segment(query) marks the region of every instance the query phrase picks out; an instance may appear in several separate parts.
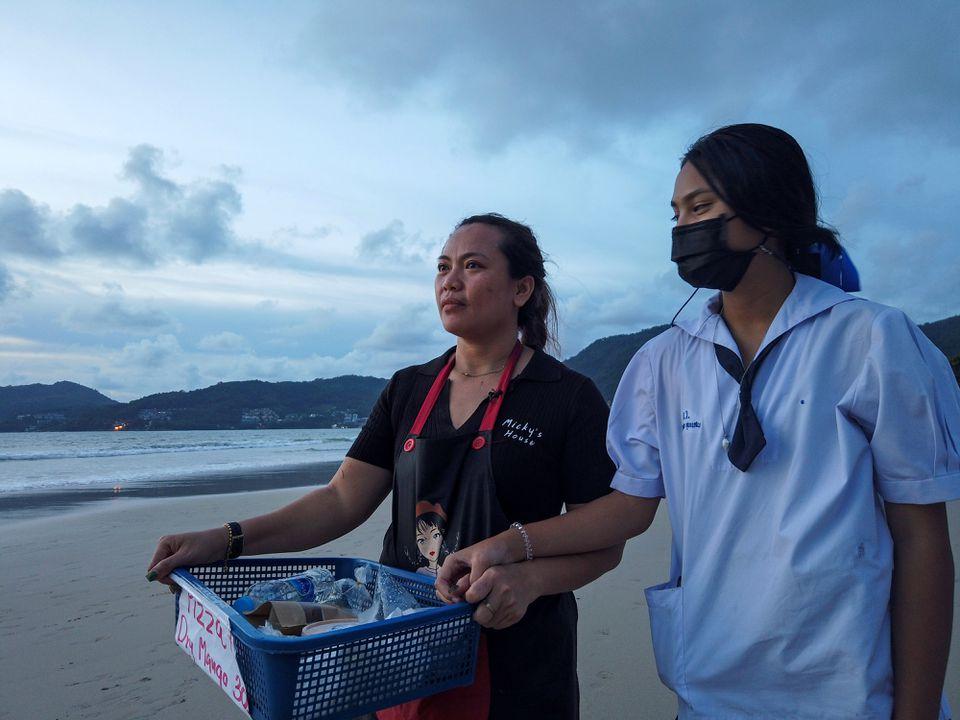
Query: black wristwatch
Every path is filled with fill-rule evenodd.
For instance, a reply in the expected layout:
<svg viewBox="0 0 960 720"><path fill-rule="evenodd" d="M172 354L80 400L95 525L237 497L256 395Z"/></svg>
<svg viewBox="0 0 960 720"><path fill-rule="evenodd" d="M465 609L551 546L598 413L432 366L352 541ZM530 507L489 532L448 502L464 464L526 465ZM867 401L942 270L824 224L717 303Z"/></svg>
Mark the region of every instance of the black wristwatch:
<svg viewBox="0 0 960 720"><path fill-rule="evenodd" d="M226 556L227 560L235 559L241 555L243 550L243 544L244 538L242 528L238 522L230 522L223 524L228 532L228 542Z"/></svg>

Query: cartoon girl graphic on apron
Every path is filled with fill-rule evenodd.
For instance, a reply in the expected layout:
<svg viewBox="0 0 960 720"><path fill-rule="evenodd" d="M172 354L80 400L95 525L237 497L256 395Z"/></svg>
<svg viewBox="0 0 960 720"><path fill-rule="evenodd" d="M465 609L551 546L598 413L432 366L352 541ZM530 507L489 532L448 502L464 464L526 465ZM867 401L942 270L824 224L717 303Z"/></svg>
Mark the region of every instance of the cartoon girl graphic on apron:
<svg viewBox="0 0 960 720"><path fill-rule="evenodd" d="M416 572L433 576L437 576L437 571L443 560L451 552L443 545L447 527L447 517L440 504L432 504L427 501L417 502L416 511L416 543L422 559L427 565L418 568Z"/></svg>

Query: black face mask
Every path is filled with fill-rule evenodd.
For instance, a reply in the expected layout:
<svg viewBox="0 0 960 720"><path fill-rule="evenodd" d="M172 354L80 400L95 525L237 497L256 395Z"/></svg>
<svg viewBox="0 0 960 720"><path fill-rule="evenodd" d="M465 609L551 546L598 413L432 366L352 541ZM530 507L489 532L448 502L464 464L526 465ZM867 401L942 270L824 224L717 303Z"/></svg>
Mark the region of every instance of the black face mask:
<svg viewBox="0 0 960 720"><path fill-rule="evenodd" d="M672 260L677 263L679 276L693 287L716 289L729 292L736 287L746 272L756 250L763 246L767 236L754 248L744 251L730 251L726 242L726 224L737 216L720 217L672 228Z"/></svg>

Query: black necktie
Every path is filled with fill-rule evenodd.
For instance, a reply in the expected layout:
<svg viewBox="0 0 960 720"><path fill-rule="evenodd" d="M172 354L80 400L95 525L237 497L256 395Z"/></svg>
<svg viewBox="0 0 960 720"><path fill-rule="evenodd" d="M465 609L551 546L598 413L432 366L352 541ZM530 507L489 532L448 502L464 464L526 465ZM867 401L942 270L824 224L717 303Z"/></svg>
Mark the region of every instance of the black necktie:
<svg viewBox="0 0 960 720"><path fill-rule="evenodd" d="M739 398L739 411L731 442L727 450L728 457L732 464L745 473L755 458L766 445L766 440L761 426L752 405L752 385L763 361L771 351L787 333L785 332L769 343L754 359L745 373L740 358L731 349L714 343L717 360L720 364L740 385Z"/></svg>

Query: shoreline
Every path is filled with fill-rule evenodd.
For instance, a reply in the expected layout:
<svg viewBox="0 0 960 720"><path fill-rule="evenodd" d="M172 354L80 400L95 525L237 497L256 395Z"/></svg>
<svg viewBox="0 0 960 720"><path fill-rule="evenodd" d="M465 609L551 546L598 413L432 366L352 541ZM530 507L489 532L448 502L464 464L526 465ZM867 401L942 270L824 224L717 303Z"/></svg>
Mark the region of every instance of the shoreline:
<svg viewBox="0 0 960 720"><path fill-rule="evenodd" d="M0 521L6 523L73 514L89 506L101 507L131 499L168 498L231 494L291 488L304 488L323 485L330 481L342 461L338 460L268 466L254 466L247 469L202 472L177 476L173 478L119 486L119 490L108 487L54 489L29 492L0 493Z"/></svg>

